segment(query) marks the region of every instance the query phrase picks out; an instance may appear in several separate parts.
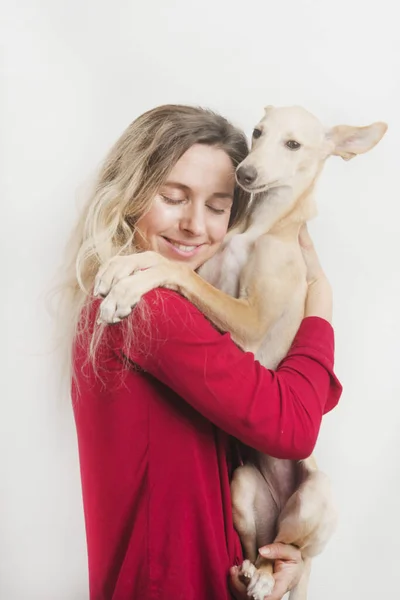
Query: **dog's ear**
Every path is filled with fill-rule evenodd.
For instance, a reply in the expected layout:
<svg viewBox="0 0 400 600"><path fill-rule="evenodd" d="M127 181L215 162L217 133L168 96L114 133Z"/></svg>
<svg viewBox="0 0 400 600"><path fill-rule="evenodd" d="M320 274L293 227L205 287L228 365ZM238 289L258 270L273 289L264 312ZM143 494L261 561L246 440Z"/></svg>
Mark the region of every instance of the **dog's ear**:
<svg viewBox="0 0 400 600"><path fill-rule="evenodd" d="M331 154L340 156L345 160L349 160L355 156L369 151L381 140L387 129L387 124L382 122L377 122L368 126L362 127L354 127L345 125L341 125L334 127L327 132L327 140L331 147Z"/></svg>

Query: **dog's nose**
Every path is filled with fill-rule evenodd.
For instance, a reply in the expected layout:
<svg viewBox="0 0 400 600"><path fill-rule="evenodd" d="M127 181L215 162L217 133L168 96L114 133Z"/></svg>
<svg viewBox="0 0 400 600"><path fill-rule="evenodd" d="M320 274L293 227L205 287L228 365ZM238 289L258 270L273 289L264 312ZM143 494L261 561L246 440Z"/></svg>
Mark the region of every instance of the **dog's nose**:
<svg viewBox="0 0 400 600"><path fill-rule="evenodd" d="M241 166L237 171L237 178L240 184L247 185L247 186L251 184L256 180L257 176L257 172L256 168L250 165L246 166Z"/></svg>

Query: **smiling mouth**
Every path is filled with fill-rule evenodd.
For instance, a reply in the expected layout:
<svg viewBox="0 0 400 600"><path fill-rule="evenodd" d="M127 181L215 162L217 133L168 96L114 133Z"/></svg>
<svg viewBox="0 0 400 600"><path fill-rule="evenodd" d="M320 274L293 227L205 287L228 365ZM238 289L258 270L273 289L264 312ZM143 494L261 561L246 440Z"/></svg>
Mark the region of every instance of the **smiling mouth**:
<svg viewBox="0 0 400 600"><path fill-rule="evenodd" d="M191 254L195 252L202 246L205 244L190 245L181 243L162 236L165 241L174 248L181 253L186 254Z"/></svg>

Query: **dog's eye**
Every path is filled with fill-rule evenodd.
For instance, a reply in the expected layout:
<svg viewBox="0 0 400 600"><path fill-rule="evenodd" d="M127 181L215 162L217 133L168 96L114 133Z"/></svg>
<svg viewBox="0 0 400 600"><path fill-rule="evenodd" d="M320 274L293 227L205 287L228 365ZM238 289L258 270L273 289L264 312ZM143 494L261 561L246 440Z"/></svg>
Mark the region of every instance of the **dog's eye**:
<svg viewBox="0 0 400 600"><path fill-rule="evenodd" d="M302 145L298 142L294 140L288 140L285 145L291 150L298 150L301 146Z"/></svg>
<svg viewBox="0 0 400 600"><path fill-rule="evenodd" d="M262 134L262 131L260 129L256 128L253 131L253 137L254 139L258 139Z"/></svg>

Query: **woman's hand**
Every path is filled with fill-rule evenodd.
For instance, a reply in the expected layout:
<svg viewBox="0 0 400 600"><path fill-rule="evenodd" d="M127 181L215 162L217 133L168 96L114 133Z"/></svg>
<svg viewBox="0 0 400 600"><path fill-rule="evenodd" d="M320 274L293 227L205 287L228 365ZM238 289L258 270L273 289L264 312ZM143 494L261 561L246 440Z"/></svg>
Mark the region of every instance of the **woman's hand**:
<svg viewBox="0 0 400 600"><path fill-rule="evenodd" d="M318 256L306 225L304 224L300 230L299 237L299 241L305 263L307 270L307 276L308 290L305 307L305 317L310 316L317 316L323 318L329 322L332 320L332 289L319 261Z"/></svg>
<svg viewBox="0 0 400 600"><path fill-rule="evenodd" d="M297 585L303 572L304 566L300 550L291 545L280 543L274 543L259 549L260 555L274 561L274 571L273 576L275 581L275 585L271 595L267 596L265 600L281 600L285 594ZM236 600L248 600L246 587L240 580L238 575L239 571L239 567L232 567L230 571L230 588Z"/></svg>

